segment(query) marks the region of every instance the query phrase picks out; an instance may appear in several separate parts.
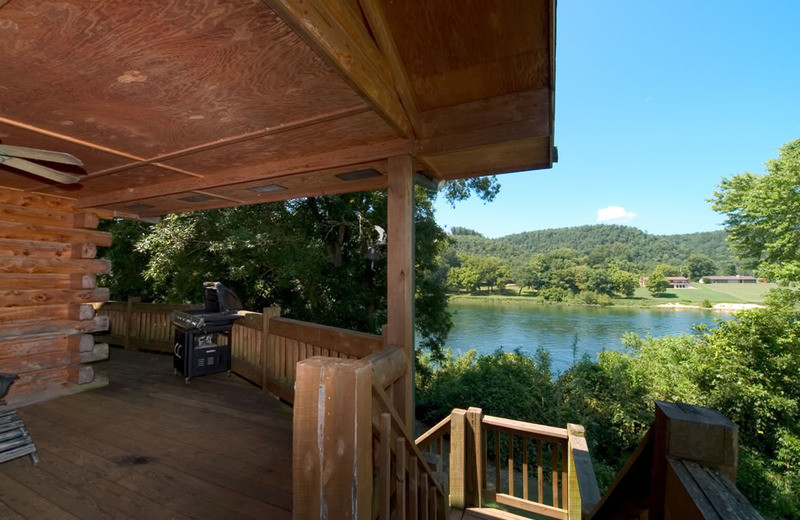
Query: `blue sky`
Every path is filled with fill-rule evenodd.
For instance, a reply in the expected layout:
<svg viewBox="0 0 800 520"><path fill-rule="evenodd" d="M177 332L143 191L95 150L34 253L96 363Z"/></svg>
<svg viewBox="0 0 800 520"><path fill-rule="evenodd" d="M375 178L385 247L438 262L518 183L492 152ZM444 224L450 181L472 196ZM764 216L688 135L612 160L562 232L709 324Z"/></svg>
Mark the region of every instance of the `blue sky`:
<svg viewBox="0 0 800 520"><path fill-rule="evenodd" d="M476 200L458 203L454 209L441 199L436 202L437 221L447 228L464 225L491 238L524 231L598 223L598 211L607 217L622 216L622 220L604 222L629 224L654 234L674 234L721 229L722 219L706 201L722 178L745 171L762 172L765 161L777 156L777 147L800 136L800 0L763 1L673 0L668 2L561 0L558 4L557 25L555 142L559 152L559 162L550 170L500 175L501 194L491 204Z"/></svg>

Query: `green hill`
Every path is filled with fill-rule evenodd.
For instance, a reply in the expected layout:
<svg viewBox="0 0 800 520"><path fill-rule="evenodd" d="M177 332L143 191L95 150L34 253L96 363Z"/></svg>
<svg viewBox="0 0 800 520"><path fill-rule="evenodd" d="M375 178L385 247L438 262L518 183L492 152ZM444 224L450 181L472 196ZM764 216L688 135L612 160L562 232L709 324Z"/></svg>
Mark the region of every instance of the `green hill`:
<svg viewBox="0 0 800 520"><path fill-rule="evenodd" d="M613 225L588 225L575 227L532 231L514 234L494 239L486 238L474 231L464 228L452 228L455 252L466 255L490 255L497 256L513 264L523 260L533 253L545 253L561 248L574 249L585 255L598 255L623 259L646 268L659 263L682 265L692 253L704 254L714 260L721 269L731 264L740 265L729 249L725 230L677 235L651 235L631 226Z"/></svg>

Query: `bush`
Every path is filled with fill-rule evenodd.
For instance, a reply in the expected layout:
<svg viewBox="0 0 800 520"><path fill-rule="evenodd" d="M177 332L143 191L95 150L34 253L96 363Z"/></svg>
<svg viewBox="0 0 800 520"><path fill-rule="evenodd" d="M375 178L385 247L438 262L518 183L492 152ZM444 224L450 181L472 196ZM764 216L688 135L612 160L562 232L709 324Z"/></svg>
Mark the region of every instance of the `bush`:
<svg viewBox="0 0 800 520"><path fill-rule="evenodd" d="M548 301L557 302L561 302L568 299L571 295L570 291L564 288L560 287L549 287L540 291L540 295L544 300Z"/></svg>
<svg viewBox="0 0 800 520"><path fill-rule="evenodd" d="M540 347L532 358L517 351L507 353L500 349L489 355L478 355L474 349L457 358L449 351L445 354L444 359L425 381L417 379L417 416L426 423L433 424L447 415L455 408L481 407L485 414L516 419L541 424L554 424L556 419L557 401L555 397L555 387L550 369L550 354ZM421 361L422 365L430 365L430 358Z"/></svg>
<svg viewBox="0 0 800 520"><path fill-rule="evenodd" d="M600 294L593 291L583 291L578 295L578 299L583 303L591 305L598 305L605 306L612 305L612 298L605 294Z"/></svg>

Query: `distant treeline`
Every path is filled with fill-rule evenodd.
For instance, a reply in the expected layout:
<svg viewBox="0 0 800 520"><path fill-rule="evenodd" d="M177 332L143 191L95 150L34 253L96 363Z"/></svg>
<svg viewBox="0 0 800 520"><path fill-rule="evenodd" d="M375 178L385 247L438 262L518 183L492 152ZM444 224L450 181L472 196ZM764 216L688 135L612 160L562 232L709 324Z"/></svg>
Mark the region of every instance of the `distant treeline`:
<svg viewBox="0 0 800 520"><path fill-rule="evenodd" d="M685 276L696 280L703 276L717 274L734 274L747 272L729 249L725 231L704 232L679 235L651 235L633 227L618 225L590 225L577 227L533 231L490 239L471 229L456 227L451 229L452 246L445 259L451 270L451 289L474 290L482 286L502 288L507 282L514 281L519 286L535 290L547 288L555 284L574 294L588 290L611 296L630 293L620 287L614 288L609 279L614 275L618 278L624 272L629 286L631 277L650 276L655 272L658 276ZM558 280L546 280L554 271L559 269ZM531 277L531 270L540 271L539 280ZM485 271L489 274L476 275L475 271ZM522 280L527 276L531 284ZM603 282L609 288L603 291Z"/></svg>

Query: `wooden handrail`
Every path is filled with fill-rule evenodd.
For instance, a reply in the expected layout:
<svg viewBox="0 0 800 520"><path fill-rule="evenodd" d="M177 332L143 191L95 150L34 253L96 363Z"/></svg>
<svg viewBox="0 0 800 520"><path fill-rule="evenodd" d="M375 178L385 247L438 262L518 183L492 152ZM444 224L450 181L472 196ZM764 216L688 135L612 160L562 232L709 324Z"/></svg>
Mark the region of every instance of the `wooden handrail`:
<svg viewBox="0 0 800 520"><path fill-rule="evenodd" d="M415 440L415 444L419 447L420 450L425 450L434 442L450 431L450 424L452 413L444 418L438 423L420 436Z"/></svg>
<svg viewBox="0 0 800 520"><path fill-rule="evenodd" d="M548 441L559 442L568 440L568 433L566 429L530 423L514 420L491 416L484 416L482 424L504 432L511 432L517 434L525 434L532 437L541 438Z"/></svg>

